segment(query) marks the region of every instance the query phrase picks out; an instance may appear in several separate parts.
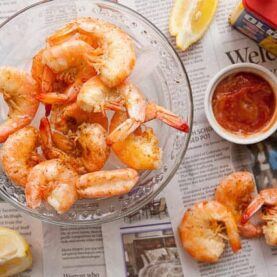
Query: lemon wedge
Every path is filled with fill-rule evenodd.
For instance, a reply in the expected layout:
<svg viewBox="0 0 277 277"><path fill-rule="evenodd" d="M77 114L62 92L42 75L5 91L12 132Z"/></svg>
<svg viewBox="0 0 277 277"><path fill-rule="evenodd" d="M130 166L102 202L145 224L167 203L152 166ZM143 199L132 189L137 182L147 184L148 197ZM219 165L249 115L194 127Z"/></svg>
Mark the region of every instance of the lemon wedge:
<svg viewBox="0 0 277 277"><path fill-rule="evenodd" d="M31 267L32 263L32 256L29 245L25 239L17 232L13 230L4 227L0 227L0 277L5 277L20 273Z"/></svg>
<svg viewBox="0 0 277 277"><path fill-rule="evenodd" d="M175 0L172 9L169 21L169 31L172 36L176 36L176 46L182 50L186 50L189 46L199 40L203 35L207 29L213 18L217 7L218 0Z"/></svg>

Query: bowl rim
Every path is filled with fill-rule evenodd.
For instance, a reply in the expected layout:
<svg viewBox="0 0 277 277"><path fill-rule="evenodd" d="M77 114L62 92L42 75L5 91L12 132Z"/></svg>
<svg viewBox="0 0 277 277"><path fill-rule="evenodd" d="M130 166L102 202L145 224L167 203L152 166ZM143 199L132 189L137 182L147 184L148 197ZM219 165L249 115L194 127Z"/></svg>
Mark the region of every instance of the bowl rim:
<svg viewBox="0 0 277 277"><path fill-rule="evenodd" d="M33 217L47 223L60 226L98 226L102 224L118 220L135 212L139 210L157 196L168 184L171 181L183 160L189 144L191 136L193 125L193 118L194 116L192 91L190 83L187 72L183 63L179 55L172 45L167 37L163 34L161 30L157 27L148 19L136 11L131 8L126 6L119 3L110 2L105 0L91 0L91 2L107 5L121 9L125 12L130 13L134 16L139 18L155 30L167 44L168 46L173 52L184 74L188 88L187 95L191 104L188 107L188 124L190 127L190 129L186 136L185 142L181 149L179 157L176 158L174 162L174 166L171 172L158 189L152 194L147 195L142 201L138 203L134 209L130 209L130 211L124 211L119 215L112 217L105 218L100 220L96 219L85 221L68 222L51 219L48 216L40 214L38 211L32 211L27 207L20 204L12 200L0 191L1 197L16 208ZM29 10L30 10L34 7L53 2L60 2L57 0L45 0L32 4L18 11L10 17L0 24L0 29L11 21L18 16ZM76 0L79 1L83 0Z"/></svg>
<svg viewBox="0 0 277 277"><path fill-rule="evenodd" d="M277 77L268 69L260 65L255 64L251 63L241 63L237 64L233 64L223 68L211 79L206 90L204 104L206 117L209 123L216 133L223 138L230 142L237 144L245 145L252 144L260 142L264 140L274 133L277 129L277 119L275 123L274 121L277 115L277 105L275 111L269 123L271 125L268 129L263 132L253 134L246 137L239 136L228 131L223 128L217 121L214 115L212 107L212 99L215 89L221 80L233 73L240 72L249 72L258 75L267 81L271 86L275 95L275 103L277 100Z"/></svg>

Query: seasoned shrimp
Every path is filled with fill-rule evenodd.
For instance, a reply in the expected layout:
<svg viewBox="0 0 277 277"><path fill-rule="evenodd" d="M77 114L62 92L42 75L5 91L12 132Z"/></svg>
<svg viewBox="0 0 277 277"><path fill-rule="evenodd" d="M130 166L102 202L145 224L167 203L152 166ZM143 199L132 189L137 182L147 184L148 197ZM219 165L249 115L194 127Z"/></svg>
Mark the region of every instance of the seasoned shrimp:
<svg viewBox="0 0 277 277"><path fill-rule="evenodd" d="M151 170L159 168L161 163L162 155L162 150L158 147L159 142L152 128L145 127L144 130L140 126L135 132L130 134L125 140L112 144L112 148L117 157L126 165L137 170ZM116 112L111 120L110 127L110 131L112 131L119 125L127 119L128 117L126 112Z"/></svg>
<svg viewBox="0 0 277 277"><path fill-rule="evenodd" d="M39 94L38 98L41 102L49 104L65 104L75 101L80 89L85 81L86 81L96 74L96 72L93 67L88 64L85 57L94 49L85 42L77 40L72 40L56 46L46 48L41 54L41 62L44 69L43 72L42 82L48 84L47 91L43 91ZM53 78L61 82L68 84L70 84L63 93L52 91L55 89L51 85L53 82ZM41 74L42 68L37 71ZM39 66L34 66L34 62L33 65L35 69ZM39 56L37 60L39 61Z"/></svg>
<svg viewBox="0 0 277 277"><path fill-rule="evenodd" d="M33 209L37 208L41 205L42 201L46 201L60 214L64 213L77 201L78 197L76 189L76 184L78 180L78 174L70 167L62 161L57 159L52 159L54 160L45 161L33 167L29 173L27 183L25 189L26 201L28 206Z"/></svg>
<svg viewBox="0 0 277 277"><path fill-rule="evenodd" d="M126 109L129 117L116 128L108 137L108 144L124 140L127 136L137 129L143 122L151 120L155 118L159 119L171 126L184 132L188 132L189 128L188 126L181 118L162 107L146 101L143 95L137 87L131 83L126 82L120 86L111 90L105 86L103 82L97 77L93 77L83 85L77 98L77 105L82 109L86 111L103 112L107 109L118 111Z"/></svg>
<svg viewBox="0 0 277 277"><path fill-rule="evenodd" d="M101 125L104 129L108 130L108 118L102 113L91 112L87 112L82 109L75 103L68 105L64 106L58 105L53 107L50 120L51 124L53 125L55 129L63 133L67 134L69 131L76 132L77 128L83 123L97 123Z"/></svg>
<svg viewBox="0 0 277 277"><path fill-rule="evenodd" d="M252 200L252 194L254 191L255 186L253 176L248 172L234 172L223 179L217 187L215 194L215 200L219 202L229 209L232 212L239 229L240 235L248 238L260 236L262 233L261 226L256 226L250 223L243 225L240 224L242 216L244 210Z"/></svg>
<svg viewBox="0 0 277 277"><path fill-rule="evenodd" d="M37 83L31 76L24 72L14 68L10 67L0 67L0 92L3 93L4 99L9 107L9 112L7 120L0 124L0 143L4 142L8 137L10 135L20 129L28 125L34 118L38 108L39 102L35 98L37 94L38 90Z"/></svg>
<svg viewBox="0 0 277 277"><path fill-rule="evenodd" d="M266 243L270 245L277 246L277 188L270 188L261 191L253 200L246 209L243 215L241 220L242 224L247 223L251 216L255 214L263 206L262 217L263 221L264 219L264 224L262 228L266 241Z"/></svg>
<svg viewBox="0 0 277 277"><path fill-rule="evenodd" d="M2 165L4 171L11 181L15 183L20 186L25 187L27 181L27 177L32 167L42 160L42 157L37 153L36 149L39 144L39 135L38 130L31 126L27 126L19 130L10 136L3 145L0 151L0 158Z"/></svg>
<svg viewBox="0 0 277 277"><path fill-rule="evenodd" d="M137 182L139 178L138 172L133 169L127 168L125 169L119 169L107 171L99 171L90 173L80 176L79 180L77 184L77 190L80 198L89 198L110 197L124 194L129 192L134 186Z"/></svg>
<svg viewBox="0 0 277 277"><path fill-rule="evenodd" d="M69 163L77 172L81 174L87 171L91 172L99 170L103 167L109 156L110 150L106 143L106 130L102 126L98 124L94 124L84 123L78 127L76 134L72 135L74 143L75 143L74 152L62 151L66 149L65 145L66 140L65 136L58 138L56 138L55 145L63 145L62 150L54 146L53 138L49 122L46 117L41 120L40 128L42 141L42 148L45 155L48 159L58 158L64 161ZM70 141L66 146L69 146ZM60 138L63 141L59 141Z"/></svg>
<svg viewBox="0 0 277 277"><path fill-rule="evenodd" d="M132 39L121 29L112 24L99 19L87 18L79 18L69 23L49 37L47 41L49 45L55 45L70 41L74 41L74 35L78 34L89 37L89 36L96 42L97 46L94 50L87 55L87 58L90 63L97 71L102 81L109 87L115 87L119 85L129 76L133 69L136 61L136 55ZM80 41L78 35L76 40Z"/></svg>
<svg viewBox="0 0 277 277"><path fill-rule="evenodd" d="M98 76L96 76L87 81L82 87L78 95L77 100L77 105L83 110L87 112L93 112L98 113L100 112L104 114L106 110L122 110L122 100L121 96L118 92L107 87L101 80Z"/></svg>
<svg viewBox="0 0 277 277"><path fill-rule="evenodd" d="M185 250L194 258L199 261L212 263L217 262L224 250L225 245L224 240L226 235L222 234L222 229L226 227L226 232L229 239L229 242L233 252L237 252L241 247L240 240L236 223L232 213L228 211L228 209L217 201L204 201L194 205L186 211L179 227L179 233L182 244Z"/></svg>

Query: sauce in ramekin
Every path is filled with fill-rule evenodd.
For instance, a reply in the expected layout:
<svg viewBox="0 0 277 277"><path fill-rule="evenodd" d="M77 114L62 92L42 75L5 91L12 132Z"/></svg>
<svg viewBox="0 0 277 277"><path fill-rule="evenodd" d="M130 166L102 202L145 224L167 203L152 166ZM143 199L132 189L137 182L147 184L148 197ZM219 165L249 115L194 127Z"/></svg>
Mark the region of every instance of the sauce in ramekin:
<svg viewBox="0 0 277 277"><path fill-rule="evenodd" d="M264 129L268 125L274 114L276 106L276 101L274 91L268 82L260 76L256 74L248 72L238 72L230 75L221 80L214 92L212 100L212 106L214 115L218 123L225 129L230 132L242 135L250 135L258 132Z"/></svg>

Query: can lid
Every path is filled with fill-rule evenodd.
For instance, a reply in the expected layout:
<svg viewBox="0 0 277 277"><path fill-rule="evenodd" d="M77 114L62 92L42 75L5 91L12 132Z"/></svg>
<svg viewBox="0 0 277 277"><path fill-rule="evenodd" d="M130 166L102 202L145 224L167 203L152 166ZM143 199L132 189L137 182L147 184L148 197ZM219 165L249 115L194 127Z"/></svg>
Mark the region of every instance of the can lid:
<svg viewBox="0 0 277 277"><path fill-rule="evenodd" d="M258 17L263 20L269 25L274 28L277 29L277 0L243 0L243 5L244 3L245 8Z"/></svg>

